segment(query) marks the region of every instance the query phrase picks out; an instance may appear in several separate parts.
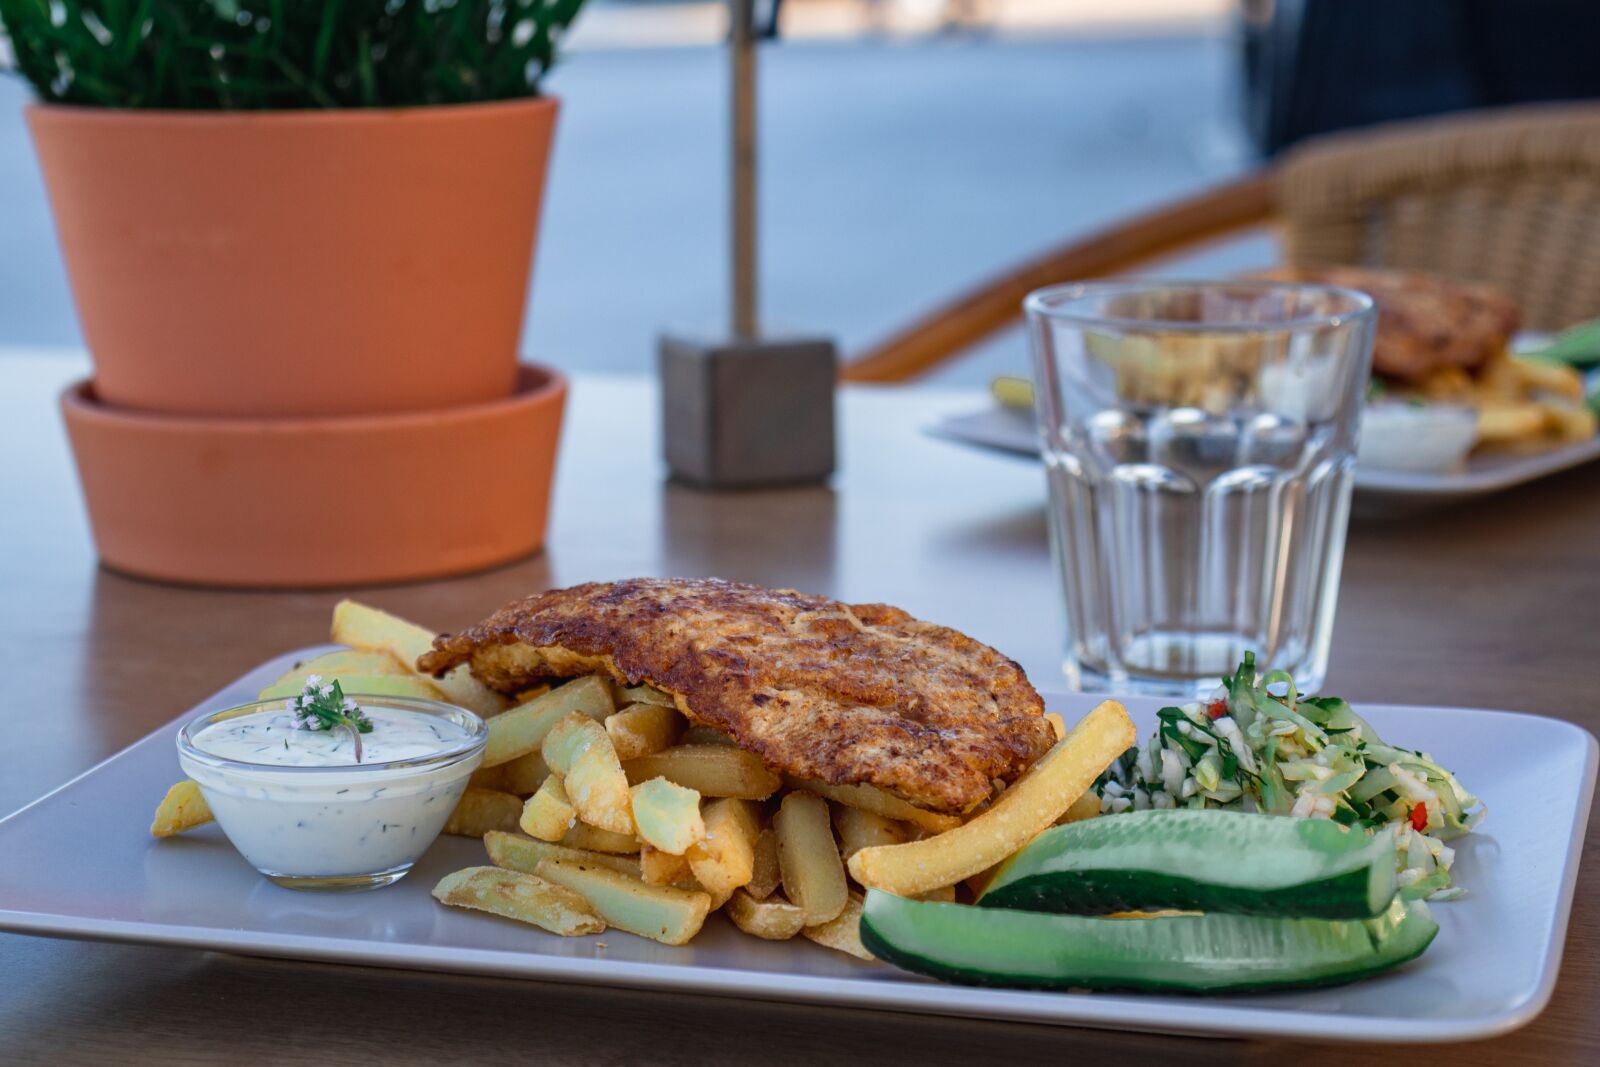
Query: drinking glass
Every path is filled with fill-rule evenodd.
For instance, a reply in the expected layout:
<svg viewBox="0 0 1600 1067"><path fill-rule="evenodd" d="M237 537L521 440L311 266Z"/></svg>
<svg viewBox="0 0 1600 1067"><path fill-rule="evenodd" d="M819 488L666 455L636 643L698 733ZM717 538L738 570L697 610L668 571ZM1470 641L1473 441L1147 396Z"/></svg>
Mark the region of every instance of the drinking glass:
<svg viewBox="0 0 1600 1067"><path fill-rule="evenodd" d="M1251 650L1261 667L1289 670L1302 692L1315 692L1325 675L1345 537L1360 413L1369 372L1375 315L1370 297L1355 291L1322 286L1239 282L1131 282L1058 286L1033 292L1025 300L1034 351L1037 414L1049 484L1051 541L1066 614L1065 671L1076 688L1195 697L1208 693Z"/></svg>

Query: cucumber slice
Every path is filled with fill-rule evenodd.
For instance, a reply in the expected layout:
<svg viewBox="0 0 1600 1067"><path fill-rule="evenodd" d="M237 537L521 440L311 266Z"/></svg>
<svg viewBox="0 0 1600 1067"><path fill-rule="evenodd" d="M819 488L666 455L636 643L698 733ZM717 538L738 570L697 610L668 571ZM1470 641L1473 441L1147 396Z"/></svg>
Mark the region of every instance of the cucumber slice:
<svg viewBox="0 0 1600 1067"><path fill-rule="evenodd" d="M1088 915L1144 909L1170 909L1277 917L1360 919L1382 915L1397 893L1396 850L1392 830L1373 835L1321 819L1307 819L1211 809L1144 810L1082 821L1047 830L1000 868L978 903L986 907Z"/></svg>
<svg viewBox="0 0 1600 1067"><path fill-rule="evenodd" d="M869 889L860 926L861 941L875 956L914 972L958 983L1049 989L1074 988L1196 993L1232 992L1338 984L1373 975L1416 957L1430 944L1439 929L1423 901L1394 901L1379 919L1346 921L1211 915L1131 920L1048 914L909 900Z"/></svg>

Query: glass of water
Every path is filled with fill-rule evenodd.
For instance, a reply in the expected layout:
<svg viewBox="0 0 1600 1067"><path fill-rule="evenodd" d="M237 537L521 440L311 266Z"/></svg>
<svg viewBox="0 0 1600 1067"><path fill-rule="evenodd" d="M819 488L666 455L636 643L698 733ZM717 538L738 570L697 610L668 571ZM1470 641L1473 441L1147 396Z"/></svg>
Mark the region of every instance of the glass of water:
<svg viewBox="0 0 1600 1067"><path fill-rule="evenodd" d="M1314 692L1324 681L1344 544L1361 408L1369 372L1375 313L1371 299L1360 292L1321 286L1229 281L1109 283L1059 286L1034 292L1026 300L1034 353L1037 413L1049 482L1051 540L1066 611L1068 680L1078 688L1192 697L1207 694L1251 650L1262 667L1289 670L1303 692Z"/></svg>

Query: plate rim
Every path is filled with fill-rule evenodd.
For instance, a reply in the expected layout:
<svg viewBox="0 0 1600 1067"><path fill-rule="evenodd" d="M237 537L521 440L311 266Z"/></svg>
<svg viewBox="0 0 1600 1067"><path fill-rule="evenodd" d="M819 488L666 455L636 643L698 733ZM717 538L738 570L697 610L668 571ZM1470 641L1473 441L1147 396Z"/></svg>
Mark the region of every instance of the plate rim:
<svg viewBox="0 0 1600 1067"><path fill-rule="evenodd" d="M1512 457L1511 461L1493 468L1445 473L1413 472L1354 467L1353 490L1366 496L1441 501L1470 498L1506 491L1600 460L1600 434L1587 440L1544 452ZM1025 449L996 440L983 440L960 429L960 422L992 414L1014 411L994 404L990 408L940 414L921 426L923 434L959 445L1018 458L1040 461L1038 446Z"/></svg>

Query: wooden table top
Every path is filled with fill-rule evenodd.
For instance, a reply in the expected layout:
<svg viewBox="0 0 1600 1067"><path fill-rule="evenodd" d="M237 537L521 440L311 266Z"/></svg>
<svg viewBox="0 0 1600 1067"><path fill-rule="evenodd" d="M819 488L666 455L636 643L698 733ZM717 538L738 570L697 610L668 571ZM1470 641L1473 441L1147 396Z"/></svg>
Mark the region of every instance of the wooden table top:
<svg viewBox="0 0 1600 1067"><path fill-rule="evenodd" d="M1192 1040L938 1019L254 959L219 954L0 935L0 1063L258 1062L415 1064L440 1059L535 1059L545 1063L808 1064L850 1059L878 1065L1160 1054L1191 1062L1380 1062L1399 1050ZM579 378L572 394L549 547L538 558L463 579L361 591L363 599L441 629L469 623L517 594L577 581L645 574L715 575L899 605L995 644L1019 660L1042 688L1058 687L1059 626L1045 533L1043 477L1031 463L973 453L918 433L932 415L973 406L974 392L847 389L842 402L842 470L831 487L711 496L662 481L653 390L644 378ZM0 711L14 739L0 751L0 815L23 805L172 718L254 665L287 649L323 641L336 591L273 593L199 591L135 581L98 569L55 405L56 392L86 366L78 359L0 353L0 469L6 507L0 518L0 641L11 667L0 673ZM1481 502L1402 520L1356 522L1349 539L1328 690L1359 700L1520 709L1569 719L1599 732L1600 464ZM1600 1063L1592 1012L1600 999L1600 837L1592 820L1560 982L1549 1010L1522 1032L1447 1051L1458 1063ZM337 1000L352 1008L336 1014L316 1007Z"/></svg>

